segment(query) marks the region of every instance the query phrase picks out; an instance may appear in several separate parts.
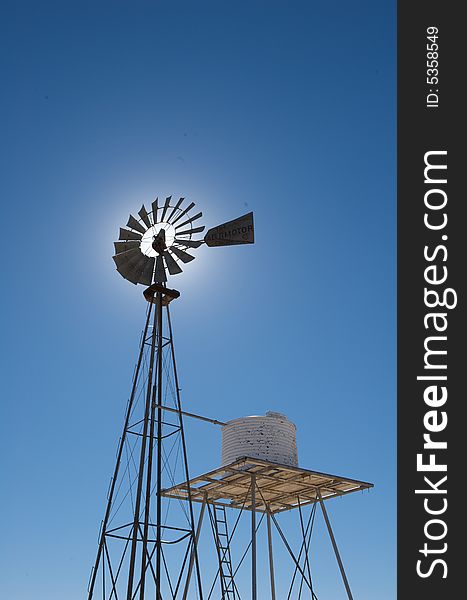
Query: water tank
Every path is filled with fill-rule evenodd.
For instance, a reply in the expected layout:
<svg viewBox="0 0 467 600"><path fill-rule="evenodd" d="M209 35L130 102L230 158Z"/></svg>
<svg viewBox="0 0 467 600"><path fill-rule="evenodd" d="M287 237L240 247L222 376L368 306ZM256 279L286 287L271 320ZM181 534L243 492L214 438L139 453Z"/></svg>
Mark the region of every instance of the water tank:
<svg viewBox="0 0 467 600"><path fill-rule="evenodd" d="M249 416L228 421L222 428L222 466L229 464L243 457L249 457L290 466L298 466L298 458L296 440L296 427L284 414L270 411L263 416Z"/></svg>

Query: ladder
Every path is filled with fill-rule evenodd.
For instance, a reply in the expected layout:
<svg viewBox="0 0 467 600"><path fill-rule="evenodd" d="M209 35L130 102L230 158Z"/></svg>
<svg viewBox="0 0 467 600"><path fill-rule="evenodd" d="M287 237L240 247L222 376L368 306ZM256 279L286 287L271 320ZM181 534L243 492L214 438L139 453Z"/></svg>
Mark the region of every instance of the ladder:
<svg viewBox="0 0 467 600"><path fill-rule="evenodd" d="M234 575L231 556L226 511L224 506L213 505L213 517L219 562L219 573L221 586L222 600L237 600L237 595L235 589Z"/></svg>

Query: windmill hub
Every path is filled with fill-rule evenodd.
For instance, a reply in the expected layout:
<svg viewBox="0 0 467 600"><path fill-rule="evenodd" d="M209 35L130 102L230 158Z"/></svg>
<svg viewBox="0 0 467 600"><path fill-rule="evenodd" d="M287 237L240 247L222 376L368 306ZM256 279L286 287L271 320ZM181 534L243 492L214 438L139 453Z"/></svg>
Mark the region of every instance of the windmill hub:
<svg viewBox="0 0 467 600"><path fill-rule="evenodd" d="M167 249L166 242L165 229L161 228L158 234L154 236L153 241L151 245L154 250L159 254L163 254L163 252Z"/></svg>
<svg viewBox="0 0 467 600"><path fill-rule="evenodd" d="M155 257L159 254L161 254L173 245L175 237L175 232L173 227L168 223L160 223L153 226L146 231L142 238L140 249L143 254L149 257ZM164 236L163 241L162 236Z"/></svg>

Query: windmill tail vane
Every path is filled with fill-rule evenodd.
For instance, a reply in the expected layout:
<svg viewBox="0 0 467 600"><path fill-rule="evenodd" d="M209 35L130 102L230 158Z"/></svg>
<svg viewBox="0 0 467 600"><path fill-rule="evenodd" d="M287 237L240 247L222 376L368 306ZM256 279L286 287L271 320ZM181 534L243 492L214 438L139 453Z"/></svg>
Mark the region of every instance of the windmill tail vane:
<svg viewBox="0 0 467 600"><path fill-rule="evenodd" d="M113 258L118 272L126 279L134 284L140 283L149 286L153 283L165 283L168 275L176 275L183 271L181 264L187 264L195 258L190 252L205 243L208 247L224 246L254 243L254 224L252 211L234 220L222 224L208 230L203 239L195 237L205 231L205 226L198 225L198 220L203 216L203 212L191 213L195 206L193 202L184 207L185 198L181 197L176 202L172 200L172 196L168 196L161 204L157 198L153 201L149 212L143 204L138 213L139 219L130 214L126 227L120 228L119 240L114 242L115 252Z"/></svg>

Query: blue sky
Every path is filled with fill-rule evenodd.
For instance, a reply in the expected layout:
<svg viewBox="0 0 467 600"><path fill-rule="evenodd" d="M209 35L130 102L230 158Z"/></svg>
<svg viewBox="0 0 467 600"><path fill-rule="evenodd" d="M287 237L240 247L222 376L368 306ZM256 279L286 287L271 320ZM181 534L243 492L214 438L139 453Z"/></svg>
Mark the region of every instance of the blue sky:
<svg viewBox="0 0 467 600"><path fill-rule="evenodd" d="M2 372L3 515L1 596L13 600L76 600L83 597L96 549L96 540L146 309L140 289L123 280L114 269L112 243L129 215L156 196L183 195L197 203L209 228L253 209L256 223L256 245L236 248L200 248L195 261L170 283L182 292L173 313L184 408L222 420L273 410L285 412L298 426L299 459L302 467L347 475L376 483L372 493L351 495L328 506L355 596L362 600L395 598L395 21L394 2L103 2L2 2L2 209L3 215ZM212 469L220 462L220 435L213 426L189 430L191 472ZM345 597L332 557L320 569L324 597Z"/></svg>

